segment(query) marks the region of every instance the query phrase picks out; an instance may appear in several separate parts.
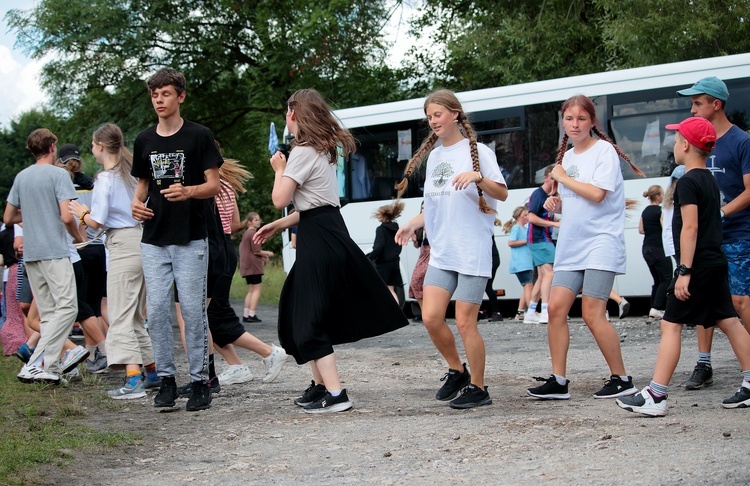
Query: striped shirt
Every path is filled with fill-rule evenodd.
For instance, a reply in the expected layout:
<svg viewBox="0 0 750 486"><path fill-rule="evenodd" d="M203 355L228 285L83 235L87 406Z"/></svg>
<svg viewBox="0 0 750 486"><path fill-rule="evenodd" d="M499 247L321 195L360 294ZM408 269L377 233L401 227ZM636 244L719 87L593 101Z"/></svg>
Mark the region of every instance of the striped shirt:
<svg viewBox="0 0 750 486"><path fill-rule="evenodd" d="M231 223L236 201L236 196L230 184L223 180L220 180L220 182L222 189L215 198L222 224L223 230L225 234L231 234Z"/></svg>

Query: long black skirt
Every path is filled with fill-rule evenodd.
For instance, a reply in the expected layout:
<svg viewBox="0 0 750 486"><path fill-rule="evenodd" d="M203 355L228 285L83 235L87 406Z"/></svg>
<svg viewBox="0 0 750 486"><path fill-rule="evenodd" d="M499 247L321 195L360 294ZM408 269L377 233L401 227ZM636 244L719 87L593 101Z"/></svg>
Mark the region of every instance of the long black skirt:
<svg viewBox="0 0 750 486"><path fill-rule="evenodd" d="M296 260L283 286L279 306L279 340L288 355L293 355L298 364L325 357L333 352L333 345L354 342L386 333L408 325L408 321L370 261L350 237L338 208L327 206L301 212L297 233L297 251Z"/></svg>

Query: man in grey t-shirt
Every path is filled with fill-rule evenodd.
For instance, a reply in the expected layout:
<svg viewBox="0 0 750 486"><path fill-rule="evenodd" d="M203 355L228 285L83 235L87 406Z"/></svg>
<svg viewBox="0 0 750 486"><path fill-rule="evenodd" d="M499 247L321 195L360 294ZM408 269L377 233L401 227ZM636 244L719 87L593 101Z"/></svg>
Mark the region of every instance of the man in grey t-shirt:
<svg viewBox="0 0 750 486"><path fill-rule="evenodd" d="M53 166L56 158L56 136L47 129L37 129L27 137L27 147L36 159L36 163L17 174L10 192L4 214L5 224L23 223L24 233L24 259L29 280L41 316L40 328L41 338L33 354L17 377L24 382L41 381L59 383L61 371L59 359L65 341L77 316L76 285L66 237L66 230L76 242L83 242L78 223L69 210L69 201L76 198L76 191L66 170ZM81 352L72 361L66 362L67 367L72 368L87 357L88 352Z"/></svg>

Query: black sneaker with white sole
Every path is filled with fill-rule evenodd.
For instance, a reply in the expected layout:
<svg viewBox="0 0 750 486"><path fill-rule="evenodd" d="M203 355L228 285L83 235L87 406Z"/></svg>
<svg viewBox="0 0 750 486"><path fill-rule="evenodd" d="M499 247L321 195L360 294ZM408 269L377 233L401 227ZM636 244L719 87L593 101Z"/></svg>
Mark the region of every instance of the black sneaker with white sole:
<svg viewBox="0 0 750 486"><path fill-rule="evenodd" d="M623 380L619 375L612 374L600 390L593 394L596 399L613 398L633 395L640 391L634 385L632 381L632 377L628 376L628 381Z"/></svg>
<svg viewBox="0 0 750 486"><path fill-rule="evenodd" d="M527 394L533 397L543 399L547 399L566 400L570 398L568 387L570 380L566 379L566 383L564 385L560 385L554 375L550 375L550 378L534 377L534 380L546 382L542 385L527 389Z"/></svg>
<svg viewBox="0 0 750 486"><path fill-rule="evenodd" d="M734 395L723 400L722 407L727 408L746 408L750 407L750 388L743 385L738 390Z"/></svg>
<svg viewBox="0 0 750 486"><path fill-rule="evenodd" d="M471 376L464 362L462 371L451 369L440 379L445 382L435 395L437 400L445 401L454 399L462 389L466 387L471 382Z"/></svg>
<svg viewBox="0 0 750 486"><path fill-rule="evenodd" d="M490 397L486 385L483 389L471 384L463 389L460 395L449 403L449 407L456 409L467 409L492 404L492 400Z"/></svg>
<svg viewBox="0 0 750 486"><path fill-rule="evenodd" d="M200 381L191 382L192 392L186 404L186 411L198 411L210 408L212 400L211 396L212 392L211 386L206 382Z"/></svg>
<svg viewBox="0 0 750 486"><path fill-rule="evenodd" d="M311 380L311 383L301 396L295 399L294 402L297 405L303 407L312 403L322 398L326 393L326 387L322 384L316 384L314 380Z"/></svg>
<svg viewBox="0 0 750 486"><path fill-rule="evenodd" d="M304 413L317 414L341 412L349 410L353 407L352 401L349 401L346 389L343 389L338 396L334 397L328 390L320 399L303 407Z"/></svg>

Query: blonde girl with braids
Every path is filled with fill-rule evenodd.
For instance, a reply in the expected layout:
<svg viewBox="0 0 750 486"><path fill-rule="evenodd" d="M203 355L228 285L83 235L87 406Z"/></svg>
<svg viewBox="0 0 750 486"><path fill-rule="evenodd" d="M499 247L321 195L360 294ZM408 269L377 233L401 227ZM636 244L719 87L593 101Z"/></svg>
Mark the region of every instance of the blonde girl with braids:
<svg viewBox="0 0 750 486"><path fill-rule="evenodd" d="M625 251L624 234L626 209L623 180L619 158L631 162L612 141L600 131L593 102L581 94L564 101L561 109L563 136L556 165L550 174L557 183L559 195L549 196L544 205L546 210L563 213L554 262L554 273L549 305L548 338L552 363L552 375L548 378L535 378L545 384L528 389L528 395L543 399L570 399L566 367L570 336L567 315L578 294L582 291L582 312L584 321L593 335L610 369L611 376L602 389L594 394L594 398L612 398L634 394L638 392L625 370L618 335L606 318L606 304L613 286L615 275L625 274ZM567 149L569 140L574 148ZM642 173L630 163L636 173Z"/></svg>
<svg viewBox="0 0 750 486"><path fill-rule="evenodd" d="M450 402L452 408L470 408L491 404L491 399L484 382L485 346L476 324L487 281L492 275L492 239L497 201L504 201L509 193L500 172L494 152L485 145L477 143L475 132L454 93L447 90L439 90L429 95L424 102L424 109L431 132L406 167L405 177L397 187L400 196L405 190L409 179L423 159L427 158L426 177L424 189L424 212L403 225L396 235L397 242L406 246L415 230L424 227L430 238L431 254L423 288L422 319L433 342L446 361L449 369L443 378L444 384L436 393L436 399ZM452 331L444 319L450 300L455 300L456 324L464 344L469 368L461 360Z"/></svg>
<svg viewBox="0 0 750 486"><path fill-rule="evenodd" d="M519 206L514 210L512 219L503 225L504 232L510 234L508 244L511 249L510 252L509 273L516 275L523 290L522 296L519 300L518 308L516 316L516 320L524 320L526 307L530 305L533 285L533 263L532 254L527 241L529 214L529 209L525 206Z"/></svg>
<svg viewBox="0 0 750 486"><path fill-rule="evenodd" d="M294 136L288 162L280 151L271 157L270 162L275 174L272 198L275 208L284 209L292 200L296 209L294 213L259 228L252 241L262 244L278 231L297 225L300 244L297 249L296 260L284 283L279 302L279 339L286 352L294 357L298 364L311 363L313 380L307 390L294 401L307 413L341 412L353 408L346 391L341 387L333 346L383 334L408 325L408 321L371 263L349 235L340 212L336 167L339 150L345 156L355 151L354 138L341 126L320 94L312 89L301 89L289 97L286 118L287 128Z"/></svg>
<svg viewBox="0 0 750 486"><path fill-rule="evenodd" d="M157 388L160 382L155 369L154 356L150 338L145 328L145 288L140 245L142 234L141 223L132 218L131 204L137 185L136 180L130 175L132 166L132 154L124 145L122 133L119 126L110 123L100 126L94 133L92 139L92 152L97 162L105 168L97 176L92 198L91 209L75 201L70 202L71 212L87 227L107 230L106 246L109 251L107 282L108 310L110 326L106 338L107 359L109 368L124 369L126 374L124 386L107 392L112 399L136 399L146 396L146 388ZM141 377L143 367L145 383Z"/></svg>
<svg viewBox="0 0 750 486"><path fill-rule="evenodd" d="M643 197L649 199L650 204L643 210L639 222L639 233L644 235L642 246L642 255L649 269L653 279L651 295L651 308L649 312L649 317L655 319L661 319L666 308L667 290L672 279L673 270L671 260L665 253L662 241L662 204L664 197L664 191L660 185L652 185L643 193Z"/></svg>

